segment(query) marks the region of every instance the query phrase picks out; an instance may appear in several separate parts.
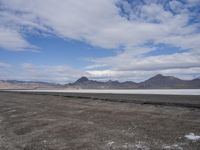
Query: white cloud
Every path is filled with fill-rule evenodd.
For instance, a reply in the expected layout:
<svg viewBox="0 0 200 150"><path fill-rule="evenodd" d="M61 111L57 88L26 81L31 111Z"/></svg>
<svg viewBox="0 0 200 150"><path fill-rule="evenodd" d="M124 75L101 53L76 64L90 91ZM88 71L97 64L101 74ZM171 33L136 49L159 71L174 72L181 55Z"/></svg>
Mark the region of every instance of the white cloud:
<svg viewBox="0 0 200 150"><path fill-rule="evenodd" d="M174 16L171 12L164 10L162 5L158 4L149 4L141 6L137 12L131 12L130 15L139 13L135 20L128 20L124 17L120 16L119 9L116 4L120 0L89 0L83 1L79 0L77 1L71 0L65 1L49 0L45 1L35 0L34 1L28 0L1 0L7 10L4 14L9 14L6 18L11 18L5 20L14 24L31 28L35 28L53 33L60 37L85 41L91 44L105 48L116 48L122 45L126 48L132 46L137 46L145 43L151 40L155 42L159 39L165 38L172 34L182 35L186 33L192 33L196 26L187 26L188 20L188 13L182 13ZM10 10L15 13L6 12ZM156 20L160 23L152 22ZM131 4L127 4L127 7ZM20 13L16 13L17 10Z"/></svg>
<svg viewBox="0 0 200 150"><path fill-rule="evenodd" d="M143 81L157 74L161 74L170 76L174 76L179 78L181 79L190 80L195 78L199 78L200 67L193 67L195 68L190 68L172 69L156 70L142 71L144 70L128 71L109 70L94 70L86 71L89 73L89 77L93 79L102 80L110 80L129 81L133 81L138 82Z"/></svg>
<svg viewBox="0 0 200 150"><path fill-rule="evenodd" d="M168 69L179 68L183 68L200 67L200 55L198 55L191 53L186 52L184 53L178 53L170 55L148 56L150 57L137 57L133 56L128 53L123 53L117 56L113 57L103 58L94 60L92 60L96 62L96 64L102 64L106 65L107 63L107 67L111 65L114 70L153 70Z"/></svg>
<svg viewBox="0 0 200 150"><path fill-rule="evenodd" d="M27 47L27 49L30 48L34 48L34 46L32 46L22 37L20 33L14 30L13 30L6 28L0 27L0 48L2 48L14 51L24 51Z"/></svg>
<svg viewBox="0 0 200 150"><path fill-rule="evenodd" d="M89 74L83 71L77 70L67 65L41 65L27 64L13 65L2 63L0 63L0 79L3 80L13 80L38 81L42 81L60 83L65 83L73 81L80 77L84 75L88 75Z"/></svg>
<svg viewBox="0 0 200 150"><path fill-rule="evenodd" d="M199 77L200 69L200 57L199 53L195 52L190 52L178 53L167 55L149 56L145 57L141 56L136 57L136 56L129 54L131 53L126 51L114 57L112 57L102 58L93 60L91 61L96 62L92 64L94 65L88 66L88 71L87 71L90 75L91 77L99 79L118 79L123 81L128 80L138 81L142 81L148 78L157 74L171 75L176 76L183 79L191 79ZM104 68L108 68L110 69L102 69L102 64Z"/></svg>
<svg viewBox="0 0 200 150"><path fill-rule="evenodd" d="M188 0L188 4L184 4L179 1L166 1L162 3L155 3L147 1L145 5L137 5L135 0L132 5L126 1L114 0L56 0L47 0L43 1L39 0L0 0L4 9L1 9L2 14L0 15L2 23L0 23L0 31L2 29L2 33L0 32L0 47L10 49L23 50L31 45L23 38L22 33L28 30L34 32L35 29L50 33L65 39L81 40L90 44L104 48L116 48L123 47L122 52L112 57L96 59L92 65L87 67L88 71L94 75L99 76L102 74L106 76L116 75L120 76L121 72L127 73L135 70L138 71L161 70L176 69L182 68L191 71L190 68L199 67L200 63L200 42L199 23L190 23L191 16L195 15L187 9L195 5L200 1L196 0ZM170 55L150 56L145 56L146 53L156 50L156 46L149 47L144 45L150 42L154 44L165 44L180 48L183 50L188 50L188 52L180 53L175 53ZM126 14L120 16L120 9L116 4L120 4L125 8ZM169 7L176 13L165 9L163 3L169 3ZM90 70L88 69L93 69L100 67L109 67L109 70ZM37 72L38 68L32 68L33 73L39 78L41 75ZM62 68L56 67L57 72L62 72ZM1 34L8 35L5 40Z"/></svg>
<svg viewBox="0 0 200 150"><path fill-rule="evenodd" d="M200 3L200 0L186 0L191 4L195 4Z"/></svg>
<svg viewBox="0 0 200 150"><path fill-rule="evenodd" d="M11 67L11 65L3 62L0 62L0 67L3 68Z"/></svg>
<svg viewBox="0 0 200 150"><path fill-rule="evenodd" d="M200 41L199 43L200 38L200 34L189 34L191 35L177 36L171 36L164 38L158 41L160 42L172 44L175 46L180 47L183 49L191 49L193 51L200 52Z"/></svg>
<svg viewBox="0 0 200 150"><path fill-rule="evenodd" d="M75 69L67 65L43 65L25 64L13 65L1 62L0 65L0 80L13 80L34 81L42 81L58 83L64 84L65 83L72 82L76 80L82 76L86 76L90 78L90 79L101 80L106 81L111 79L112 80L126 81L130 80L138 82L146 79L157 74L172 75L178 77L182 79L193 79L199 77L200 67L184 68L171 69L151 70L108 70L110 69L104 70L93 70L83 71Z"/></svg>

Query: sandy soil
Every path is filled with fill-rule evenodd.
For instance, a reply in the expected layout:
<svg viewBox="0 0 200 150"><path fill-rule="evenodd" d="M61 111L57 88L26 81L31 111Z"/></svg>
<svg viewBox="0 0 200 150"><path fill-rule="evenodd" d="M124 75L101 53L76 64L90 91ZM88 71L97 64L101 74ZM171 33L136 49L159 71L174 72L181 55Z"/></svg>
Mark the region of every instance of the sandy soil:
<svg viewBox="0 0 200 150"><path fill-rule="evenodd" d="M50 93L28 93L0 92L0 150L88 150L158 150L162 149L179 150L200 150L200 139L197 138L200 134L200 111L199 107L200 101L200 96L182 96L150 95L133 95L91 94L78 94L70 93L66 94ZM187 138L191 136L195 138Z"/></svg>

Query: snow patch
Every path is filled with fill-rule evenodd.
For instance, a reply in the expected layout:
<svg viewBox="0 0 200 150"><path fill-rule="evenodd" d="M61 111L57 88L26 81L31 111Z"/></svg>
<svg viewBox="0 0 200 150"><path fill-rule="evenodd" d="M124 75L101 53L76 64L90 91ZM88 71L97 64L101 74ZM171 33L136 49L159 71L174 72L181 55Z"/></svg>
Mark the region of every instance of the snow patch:
<svg viewBox="0 0 200 150"><path fill-rule="evenodd" d="M107 143L107 146L112 146L112 144L115 144L113 143L115 142L111 141Z"/></svg>
<svg viewBox="0 0 200 150"><path fill-rule="evenodd" d="M149 150L149 149L146 145L146 143L142 142L137 142L139 143L135 144L135 147L138 149L145 150Z"/></svg>
<svg viewBox="0 0 200 150"><path fill-rule="evenodd" d="M193 134L195 133L192 133L185 135L185 139L186 137L187 139L195 141L200 140L200 136Z"/></svg>
<svg viewBox="0 0 200 150"><path fill-rule="evenodd" d="M15 110L9 110L8 112L10 113L15 112L17 111Z"/></svg>
<svg viewBox="0 0 200 150"><path fill-rule="evenodd" d="M174 145L167 145L163 146L163 149L170 150L183 150L183 148L177 144L172 144Z"/></svg>

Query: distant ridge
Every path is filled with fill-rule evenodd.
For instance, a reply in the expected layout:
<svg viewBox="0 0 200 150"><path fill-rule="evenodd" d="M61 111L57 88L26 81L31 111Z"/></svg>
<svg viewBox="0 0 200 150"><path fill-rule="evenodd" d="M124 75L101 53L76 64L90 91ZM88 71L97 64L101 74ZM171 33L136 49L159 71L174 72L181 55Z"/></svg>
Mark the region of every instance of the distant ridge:
<svg viewBox="0 0 200 150"><path fill-rule="evenodd" d="M115 81L110 80L105 82L93 80L91 80L84 76L75 81L75 82L63 85L50 83L42 82L27 81L7 80L0 80L0 89L200 89L200 79L198 78L191 80L184 80L177 78L173 76L165 76L161 74L158 74L142 82L138 83L131 81L127 81L123 82Z"/></svg>
<svg viewBox="0 0 200 150"><path fill-rule="evenodd" d="M34 89L50 89L61 88L62 85L51 83L46 82L32 81L26 81L10 80L0 80L0 89L25 89L29 90Z"/></svg>
<svg viewBox="0 0 200 150"><path fill-rule="evenodd" d="M182 80L172 76L164 76L160 74L157 75L145 81L140 83L140 87L143 88L159 88L157 89L164 88L184 88L184 86L187 86L187 82L186 80Z"/></svg>
<svg viewBox="0 0 200 150"><path fill-rule="evenodd" d="M103 82L92 80L90 80L86 77L82 77L73 83L64 85L66 88L70 88L87 89L199 89L200 87L200 79L198 78L191 80L182 80L173 76L165 76L161 74L158 74L142 82L138 83L133 82L131 81L121 82L117 81L113 81L109 80L110 81Z"/></svg>
<svg viewBox="0 0 200 150"><path fill-rule="evenodd" d="M86 77L82 77L78 79L75 83L81 83L89 81L90 80Z"/></svg>

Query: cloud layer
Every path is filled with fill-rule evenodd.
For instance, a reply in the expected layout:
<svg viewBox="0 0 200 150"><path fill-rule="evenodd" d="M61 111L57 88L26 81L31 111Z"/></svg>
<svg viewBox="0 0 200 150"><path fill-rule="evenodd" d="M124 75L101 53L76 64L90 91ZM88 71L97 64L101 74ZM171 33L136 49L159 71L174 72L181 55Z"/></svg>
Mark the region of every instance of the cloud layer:
<svg viewBox="0 0 200 150"><path fill-rule="evenodd" d="M43 33L51 34L60 38L77 40L85 42L95 46L107 49L117 49L121 48L120 52L117 52L115 56L103 58L95 58L91 59L91 65L87 66L84 72L89 73L89 77L108 78L125 76L132 78L137 78L143 74L162 72L174 72L178 75L182 74L184 76L188 71L191 77L198 73L200 66L200 24L199 22L200 16L198 12L200 4L200 0L187 0L184 2L177 0L169 0L161 2L157 0L149 1L145 0L141 1L115 0L85 0L84 2L81 0L48 0L44 1L38 0L0 0L0 47L6 49L16 51L30 49L34 49L34 46L26 40L24 34L28 32L35 33L39 30ZM150 53L159 50L158 44L168 45L180 50L178 51L174 50L173 54L161 54L157 56Z"/></svg>
<svg viewBox="0 0 200 150"><path fill-rule="evenodd" d="M83 3L81 0L75 1L71 0L65 1L48 0L44 2L39 0L32 1L30 0L18 0L14 1L10 0L1 0L2 2L1 18L2 26L14 29L18 31L36 29L51 33L61 37L66 38L85 41L93 45L105 48L116 48L123 45L127 49L134 49L134 47L150 41L156 43L165 43L172 44L179 47L195 48L199 48L200 43L197 43L199 36L196 31L199 24L196 23L190 24L189 20L192 14L189 9L193 3L188 1L188 4L184 5L178 1L165 1L171 11L165 9L163 4L159 3L145 3L141 5L139 4L129 3L125 0L94 0L87 0ZM19 45L26 48L27 45L20 41L24 40L19 36ZM126 10L126 16L120 15L121 9Z"/></svg>
<svg viewBox="0 0 200 150"><path fill-rule="evenodd" d="M38 65L30 64L26 63L17 65L0 62L0 80L12 80L33 81L41 81L57 83L65 84L66 83L73 82L82 76L86 76L90 78L90 79L99 80L105 81L109 79L115 80L124 81L132 80L137 82L142 81L156 74L172 75L178 77L182 79L193 79L199 77L200 67L184 68L175 69L153 70L137 70L133 71L127 70L129 71L123 70L125 71L117 70L78 70L71 67L67 65Z"/></svg>
<svg viewBox="0 0 200 150"><path fill-rule="evenodd" d="M85 72L78 70L72 68L67 65L45 65L41 65L27 64L29 63L17 65L12 64L0 63L0 80L13 80L32 81L41 81L59 83L67 83L75 80L81 76L86 76L89 74Z"/></svg>

